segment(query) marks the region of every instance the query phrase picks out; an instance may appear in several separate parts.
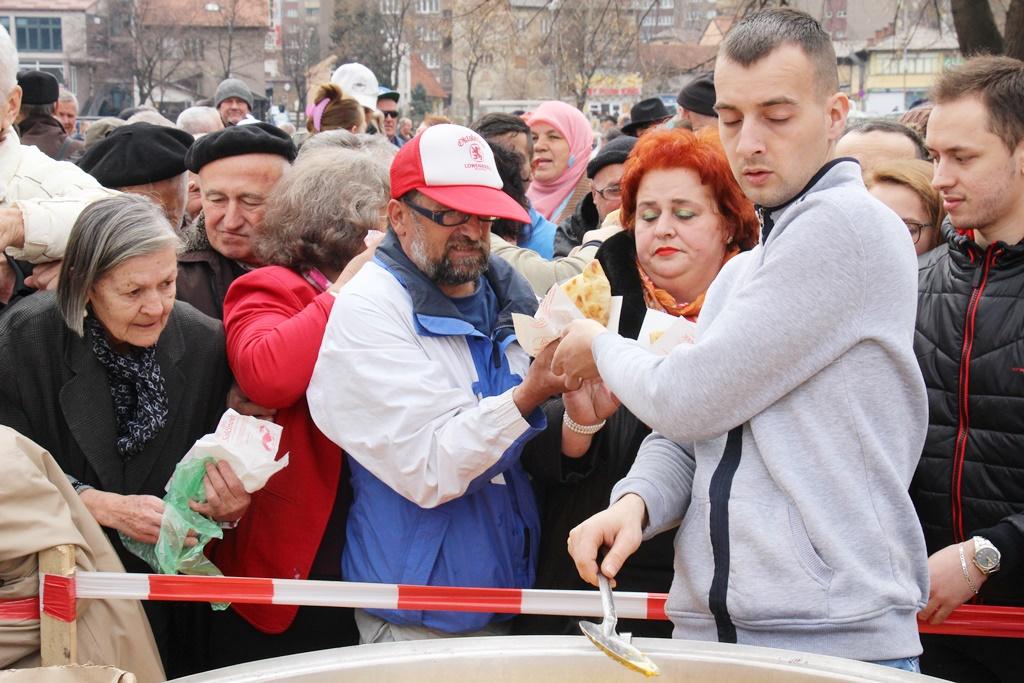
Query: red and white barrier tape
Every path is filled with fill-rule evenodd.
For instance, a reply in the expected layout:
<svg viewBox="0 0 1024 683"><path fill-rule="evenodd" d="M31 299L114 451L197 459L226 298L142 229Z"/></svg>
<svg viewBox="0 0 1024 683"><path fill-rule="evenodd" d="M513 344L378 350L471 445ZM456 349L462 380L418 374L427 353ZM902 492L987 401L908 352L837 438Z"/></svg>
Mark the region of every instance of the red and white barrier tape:
<svg viewBox="0 0 1024 683"><path fill-rule="evenodd" d="M77 597L82 598L160 600L352 607L365 609L462 611L519 614L565 615L601 617L602 610L599 592L589 591L412 586L406 585L280 579L154 575L93 572L78 572L76 581ZM663 594L616 592L617 614L623 618L667 620L663 606L667 596Z"/></svg>
<svg viewBox="0 0 1024 683"><path fill-rule="evenodd" d="M155 575L96 572L78 572L74 578L45 575L41 581L45 612L65 620L73 614L75 598L153 600L323 606L397 610L430 610L597 617L603 615L598 591L445 587L281 579ZM966 605L959 608L941 625L919 624L921 633L1024 638L1024 608ZM616 607L619 618L667 620L665 609L666 593L616 592ZM34 598L0 601L0 620L38 619L39 608Z"/></svg>

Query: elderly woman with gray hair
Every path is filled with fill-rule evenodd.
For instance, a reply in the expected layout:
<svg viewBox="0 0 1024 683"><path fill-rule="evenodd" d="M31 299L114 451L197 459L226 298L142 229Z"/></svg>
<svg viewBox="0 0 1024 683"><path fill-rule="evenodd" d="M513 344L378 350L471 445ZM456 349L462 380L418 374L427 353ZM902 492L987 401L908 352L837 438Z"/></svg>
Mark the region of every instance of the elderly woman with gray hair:
<svg viewBox="0 0 1024 683"><path fill-rule="evenodd" d="M197 439L213 429L225 408L225 397L231 378L225 359L223 333L218 324L174 297L179 239L161 210L148 198L126 194L95 202L83 210L71 231L57 292L38 293L14 305L0 323L0 421L48 449L74 486L83 504L105 530L127 571L150 572L149 566L126 550L117 533L149 544L157 541L162 516L164 487L176 465ZM202 647L202 620L209 607L183 603L146 602L145 606L169 677L203 669L204 662L194 654ZM226 462L208 468L205 480L207 504L192 503L195 509L225 523L238 522L250 499Z"/></svg>
<svg viewBox="0 0 1024 683"><path fill-rule="evenodd" d="M323 435L312 422L305 396L337 290L373 253L366 245L367 235L382 226L382 212L389 198L389 158L365 149L332 147L303 153L277 187L267 209L262 233L254 239L254 253L265 266L236 278L225 298L224 316L229 364L243 393L255 403L276 410L275 421L284 428L278 458L289 452L289 465L253 496L252 506L240 525L217 545L213 560L227 575L328 580L339 580L347 514L351 498L342 450ZM211 624L212 664L218 666L312 650L358 644L351 609L234 604L231 610L213 616Z"/></svg>

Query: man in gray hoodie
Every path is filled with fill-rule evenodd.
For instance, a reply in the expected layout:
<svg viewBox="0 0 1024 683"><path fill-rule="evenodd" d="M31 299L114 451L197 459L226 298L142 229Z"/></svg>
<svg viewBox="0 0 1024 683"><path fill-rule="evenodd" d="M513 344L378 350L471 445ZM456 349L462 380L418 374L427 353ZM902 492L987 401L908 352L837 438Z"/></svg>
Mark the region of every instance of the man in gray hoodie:
<svg viewBox="0 0 1024 683"><path fill-rule="evenodd" d="M835 56L829 37L814 19L790 9L757 12L737 24L720 47L715 76L721 137L738 183L757 206L762 220L761 245L729 261L709 289L698 323L698 340L659 357L589 321L575 322L554 356L553 368L571 378L600 377L631 411L656 431L643 444L630 474L613 490L610 507L572 531L568 547L583 578L595 584L600 546L610 547L600 571L612 577L642 540L677 525L675 575L667 606L677 636L817 652L917 670L920 647L916 616L929 593L925 545L907 489L919 458L927 425L925 389L913 350L917 279L913 244L900 218L866 193L856 161L832 158L850 106L838 87Z"/></svg>

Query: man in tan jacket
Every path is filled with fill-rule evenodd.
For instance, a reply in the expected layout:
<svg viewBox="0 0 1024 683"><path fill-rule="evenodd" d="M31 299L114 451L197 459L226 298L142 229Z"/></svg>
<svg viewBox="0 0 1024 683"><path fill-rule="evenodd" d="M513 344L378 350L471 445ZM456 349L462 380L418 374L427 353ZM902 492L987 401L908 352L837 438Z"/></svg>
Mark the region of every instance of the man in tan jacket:
<svg viewBox="0 0 1024 683"><path fill-rule="evenodd" d="M124 572L123 567L106 537L49 453L12 429L0 425L0 470L5 474L0 480L0 608L7 601L37 596L39 588L37 553L63 543L77 546L77 569L84 571ZM134 673L141 683L166 680L153 637L140 602L125 600L79 600L77 604L77 638L79 663L110 665ZM0 669L40 666L39 619L5 619L0 615Z"/></svg>

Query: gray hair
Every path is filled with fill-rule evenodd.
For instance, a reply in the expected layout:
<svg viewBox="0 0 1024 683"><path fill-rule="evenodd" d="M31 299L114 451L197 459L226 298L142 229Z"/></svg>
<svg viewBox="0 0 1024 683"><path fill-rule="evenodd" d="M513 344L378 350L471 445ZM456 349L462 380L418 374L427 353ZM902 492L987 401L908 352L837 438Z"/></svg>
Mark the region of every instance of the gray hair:
<svg viewBox="0 0 1024 683"><path fill-rule="evenodd" d="M220 115L215 108L206 106L193 106L182 111L176 119L176 125L190 134L195 135L215 132L224 128Z"/></svg>
<svg viewBox="0 0 1024 683"><path fill-rule="evenodd" d="M7 30L0 26L0 94L5 98L17 84L17 77L18 55L13 42Z"/></svg>
<svg viewBox="0 0 1024 683"><path fill-rule="evenodd" d="M379 228L382 213L390 197L389 159L365 150L329 148L304 153L277 185L268 205L264 220L264 230L254 239L253 250L260 263L281 265L295 270L314 268L341 271L350 259L362 251L367 231Z"/></svg>
<svg viewBox="0 0 1024 683"><path fill-rule="evenodd" d="M173 128L176 127L174 123L155 110L142 110L135 113L125 121L128 125L140 122L145 122L155 125Z"/></svg>
<svg viewBox="0 0 1024 683"><path fill-rule="evenodd" d="M58 310L69 328L79 336L84 335L84 318L91 288L109 271L131 258L150 255L168 248L180 249L181 242L161 209L148 198L133 194L123 194L94 202L83 209L71 230L61 270L56 298Z"/></svg>
<svg viewBox="0 0 1024 683"><path fill-rule="evenodd" d="M336 152L342 150L355 150L365 152L389 165L398 151L396 147L382 135L354 134L348 131L339 129L327 131L311 136L303 143L299 153L300 159L303 155L325 150L332 150Z"/></svg>
<svg viewBox="0 0 1024 683"><path fill-rule="evenodd" d="M79 105L78 100L75 94L65 88L61 87L59 93L58 102L73 102L77 108Z"/></svg>
<svg viewBox="0 0 1024 683"><path fill-rule="evenodd" d="M801 49L813 65L819 90L825 96L831 95L839 90L837 62L834 48L829 35L815 19L803 12L787 8L772 8L754 12L743 19L730 30L720 48L720 54L744 67L749 67L783 45L795 45Z"/></svg>

